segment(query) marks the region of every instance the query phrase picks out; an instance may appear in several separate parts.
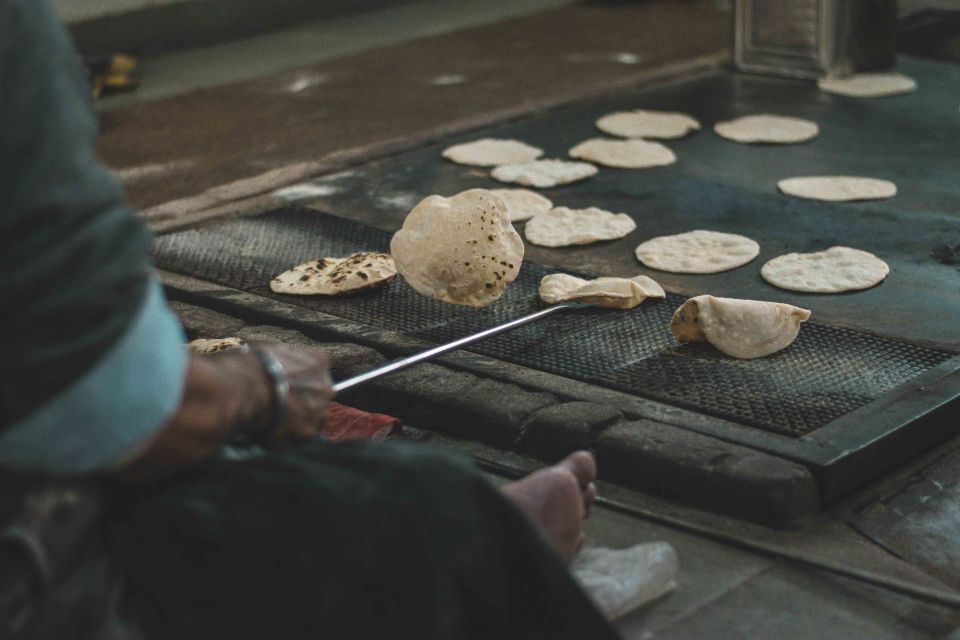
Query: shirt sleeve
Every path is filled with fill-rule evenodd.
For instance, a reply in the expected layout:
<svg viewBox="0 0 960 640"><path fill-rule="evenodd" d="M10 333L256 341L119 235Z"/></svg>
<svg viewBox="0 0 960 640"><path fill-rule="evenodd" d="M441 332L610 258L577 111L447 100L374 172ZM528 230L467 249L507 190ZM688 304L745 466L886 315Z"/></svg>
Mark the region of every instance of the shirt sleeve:
<svg viewBox="0 0 960 640"><path fill-rule="evenodd" d="M180 397L185 367L182 336L165 304L150 261L151 235L126 203L121 183L95 157L98 125L86 79L68 34L45 0L0 0L0 355L0 466L62 474L90 471L114 464L144 441L150 428L159 429Z"/></svg>
<svg viewBox="0 0 960 640"><path fill-rule="evenodd" d="M123 336L95 366L62 392L0 435L0 466L19 471L59 475L74 475L116 468L143 449L179 407L188 359L181 326L166 305L159 282L151 280L146 296L131 325Z"/></svg>

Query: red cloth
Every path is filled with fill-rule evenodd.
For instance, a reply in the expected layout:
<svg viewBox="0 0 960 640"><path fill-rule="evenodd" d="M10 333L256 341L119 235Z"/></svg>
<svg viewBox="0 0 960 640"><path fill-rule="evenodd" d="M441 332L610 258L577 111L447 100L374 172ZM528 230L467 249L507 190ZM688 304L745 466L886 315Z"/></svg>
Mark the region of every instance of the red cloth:
<svg viewBox="0 0 960 640"><path fill-rule="evenodd" d="M379 441L391 437L399 436L402 431L401 423L399 419L386 415L366 412L339 404L333 403L330 407L327 422L321 430L321 435L334 442L352 440L368 440Z"/></svg>

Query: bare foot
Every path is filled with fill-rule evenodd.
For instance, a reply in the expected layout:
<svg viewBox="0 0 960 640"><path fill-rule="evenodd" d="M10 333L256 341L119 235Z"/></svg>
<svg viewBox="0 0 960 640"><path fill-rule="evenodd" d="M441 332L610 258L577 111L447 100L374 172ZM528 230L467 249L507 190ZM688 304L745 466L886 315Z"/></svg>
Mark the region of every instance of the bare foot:
<svg viewBox="0 0 960 640"><path fill-rule="evenodd" d="M520 480L504 486L502 490L507 497L540 527L543 534L565 560L570 560L584 544L586 537L582 527L597 494L594 482L596 475L596 464L591 453L584 451L577 451L555 465L536 472Z"/></svg>

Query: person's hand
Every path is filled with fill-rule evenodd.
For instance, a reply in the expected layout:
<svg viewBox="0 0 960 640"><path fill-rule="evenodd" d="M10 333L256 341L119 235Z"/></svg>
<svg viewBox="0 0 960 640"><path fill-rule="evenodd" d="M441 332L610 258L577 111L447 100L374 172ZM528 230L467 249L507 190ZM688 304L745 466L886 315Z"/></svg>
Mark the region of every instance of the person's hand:
<svg viewBox="0 0 960 640"><path fill-rule="evenodd" d="M254 346L261 351L273 356L280 364L289 386L289 393L286 399L281 421L265 438L264 445L273 446L306 441L316 436L326 419L330 402L334 395L328 357L323 352L315 348L277 343L258 343ZM270 420L271 410L268 406L264 415L264 422ZM273 382L264 370L264 378L272 388ZM271 392L271 403L275 400Z"/></svg>

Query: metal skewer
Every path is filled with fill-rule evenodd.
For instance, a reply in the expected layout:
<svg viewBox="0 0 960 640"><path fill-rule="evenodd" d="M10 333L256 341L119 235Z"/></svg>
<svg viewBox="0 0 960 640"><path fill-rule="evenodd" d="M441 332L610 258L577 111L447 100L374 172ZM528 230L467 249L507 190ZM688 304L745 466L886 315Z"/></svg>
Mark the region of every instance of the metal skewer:
<svg viewBox="0 0 960 640"><path fill-rule="evenodd" d="M334 392L338 393L394 372L431 359L443 354L507 331L517 328L548 316L565 310L589 307L593 305L579 302L570 302L555 305L543 310L534 313L433 348L392 362L362 374L341 381L333 385Z"/></svg>

